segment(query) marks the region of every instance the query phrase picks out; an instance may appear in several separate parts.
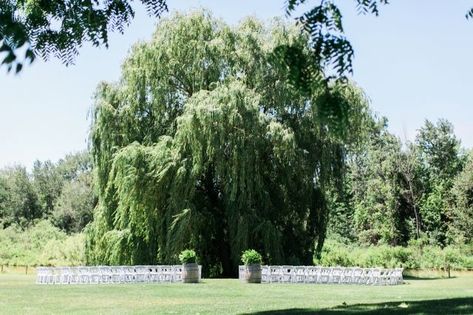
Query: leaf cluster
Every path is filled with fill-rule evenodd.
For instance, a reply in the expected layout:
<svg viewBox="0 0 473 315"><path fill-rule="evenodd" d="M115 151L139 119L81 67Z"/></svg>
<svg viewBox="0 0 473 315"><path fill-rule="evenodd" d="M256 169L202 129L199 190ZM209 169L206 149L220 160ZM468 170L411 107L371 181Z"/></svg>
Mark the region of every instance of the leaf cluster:
<svg viewBox="0 0 473 315"><path fill-rule="evenodd" d="M1 65L6 65L9 72L14 68L16 72L21 71L24 61L33 62L38 55L46 60L51 56L57 57L67 65L73 63L75 57L78 53L78 49L86 42L90 42L95 46L108 45L109 32L116 31L122 33L134 16L134 11L129 0L104 1L100 0L68 0L64 1L20 0L1 0L0 5L0 52L6 53ZM146 7L149 13L157 17L167 10L166 2L162 0L140 0ZM25 48L23 56L19 56L23 48Z"/></svg>
<svg viewBox="0 0 473 315"><path fill-rule="evenodd" d="M348 74L352 74L353 70L352 63L354 55L354 51L351 44L344 34L344 30L342 20L342 13L334 0L320 0L319 4L306 11L296 19L303 25L304 30L310 35L312 47L314 52L313 57L314 63L327 71L333 70L337 76L342 78ZM356 0L356 7L359 14L379 14L379 5L388 4L388 0ZM289 15L293 13L299 5L305 4L306 0L287 0L286 13Z"/></svg>
<svg viewBox="0 0 473 315"><path fill-rule="evenodd" d="M260 253L253 249L250 249L243 251L241 256L241 260L245 265L260 264L262 263L262 257Z"/></svg>
<svg viewBox="0 0 473 315"><path fill-rule="evenodd" d="M186 249L187 250L183 250L179 255L179 259L182 264L195 263L196 263L196 254L194 250Z"/></svg>

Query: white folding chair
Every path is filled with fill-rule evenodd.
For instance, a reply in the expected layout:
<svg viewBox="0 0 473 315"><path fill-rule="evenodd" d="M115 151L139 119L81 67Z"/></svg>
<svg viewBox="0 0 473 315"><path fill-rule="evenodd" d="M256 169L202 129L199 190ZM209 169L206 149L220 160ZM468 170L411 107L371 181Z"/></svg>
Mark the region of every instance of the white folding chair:
<svg viewBox="0 0 473 315"><path fill-rule="evenodd" d="M353 269L352 278L352 283L355 284L359 284L361 283L361 279L363 275L363 269L361 268L355 268Z"/></svg>
<svg viewBox="0 0 473 315"><path fill-rule="evenodd" d="M123 266L124 278L125 283L133 283L135 278L135 270L133 266Z"/></svg>
<svg viewBox="0 0 473 315"><path fill-rule="evenodd" d="M281 266L270 266L269 269L270 271L269 280L271 283L275 283L282 282L283 280L283 267Z"/></svg>
<svg viewBox="0 0 473 315"><path fill-rule="evenodd" d="M90 277L89 268L84 266L80 266L79 268L78 266L78 283L82 284L86 284L90 283Z"/></svg>
<svg viewBox="0 0 473 315"><path fill-rule="evenodd" d="M307 269L306 283L317 283L318 279L318 276L320 272L320 267L316 266L308 266Z"/></svg>
<svg viewBox="0 0 473 315"><path fill-rule="evenodd" d="M37 275L36 280L36 284L43 284L45 283L46 275L46 271L44 267L37 267L36 270Z"/></svg>
<svg viewBox="0 0 473 315"><path fill-rule="evenodd" d="M390 284L395 284L393 285L402 284L403 280L403 268L395 268L393 272L392 276L390 280Z"/></svg>
<svg viewBox="0 0 473 315"><path fill-rule="evenodd" d="M321 283L329 283L331 276L332 268L328 267L321 267L320 272L320 274L318 278L320 284Z"/></svg>
<svg viewBox="0 0 473 315"><path fill-rule="evenodd" d="M342 268L340 267L333 267L329 278L329 283L339 284L341 280L342 274Z"/></svg>
<svg viewBox="0 0 473 315"><path fill-rule="evenodd" d="M268 283L270 279L270 270L269 266L265 265L264 265L262 266L261 267L261 282L264 283Z"/></svg>
<svg viewBox="0 0 473 315"><path fill-rule="evenodd" d="M146 266L144 266L138 265L140 266L135 266L134 265L136 274L135 277L135 282L140 282L138 283L146 282L147 269Z"/></svg>
<svg viewBox="0 0 473 315"><path fill-rule="evenodd" d="M153 266L155 265L151 266L147 266L149 267L149 271L148 278L149 282L158 282L159 278L159 275L157 266Z"/></svg>
<svg viewBox="0 0 473 315"><path fill-rule="evenodd" d="M283 265L281 269L282 269L282 277L281 282L286 283L290 283L293 277L293 266L285 265Z"/></svg>
<svg viewBox="0 0 473 315"><path fill-rule="evenodd" d="M71 284L77 284L79 283L79 279L80 275L79 272L79 268L77 267L71 267Z"/></svg>
<svg viewBox="0 0 473 315"><path fill-rule="evenodd" d="M293 268L293 277L292 282L295 283L305 283L306 281L306 271L307 267L305 266L297 266Z"/></svg>
<svg viewBox="0 0 473 315"><path fill-rule="evenodd" d="M112 268L109 266L101 266L99 269L100 278L99 282L105 284L112 283L112 276L113 278Z"/></svg>
<svg viewBox="0 0 473 315"><path fill-rule="evenodd" d="M389 285L390 281L393 271L392 269L380 269L379 282L378 284L383 285Z"/></svg>
<svg viewBox="0 0 473 315"><path fill-rule="evenodd" d="M183 269L182 265L176 265L172 266L172 281L175 282L182 282L182 277ZM200 278L201 266L199 266L199 280L200 282Z"/></svg>
<svg viewBox="0 0 473 315"><path fill-rule="evenodd" d="M378 285L380 281L380 269L378 268L370 268L369 271L367 284L374 285Z"/></svg>
<svg viewBox="0 0 473 315"><path fill-rule="evenodd" d="M62 284L70 284L72 280L72 271L70 267L58 267L57 269L59 273L60 277L60 279L59 283Z"/></svg>
<svg viewBox="0 0 473 315"><path fill-rule="evenodd" d="M89 267L89 277L90 281L88 282L91 284L99 284L101 279L100 268L102 266L93 266Z"/></svg>
<svg viewBox="0 0 473 315"><path fill-rule="evenodd" d="M342 272L341 276L340 283L345 284L352 284L354 279L354 272L355 268L347 267L346 268L342 268Z"/></svg>

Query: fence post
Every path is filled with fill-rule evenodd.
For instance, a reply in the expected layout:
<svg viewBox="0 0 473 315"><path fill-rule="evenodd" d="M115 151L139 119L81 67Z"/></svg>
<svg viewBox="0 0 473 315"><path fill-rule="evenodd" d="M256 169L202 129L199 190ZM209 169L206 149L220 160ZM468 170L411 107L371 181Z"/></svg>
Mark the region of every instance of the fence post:
<svg viewBox="0 0 473 315"><path fill-rule="evenodd" d="M26 265L25 268L25 273L27 276L28 272L28 265Z"/></svg>

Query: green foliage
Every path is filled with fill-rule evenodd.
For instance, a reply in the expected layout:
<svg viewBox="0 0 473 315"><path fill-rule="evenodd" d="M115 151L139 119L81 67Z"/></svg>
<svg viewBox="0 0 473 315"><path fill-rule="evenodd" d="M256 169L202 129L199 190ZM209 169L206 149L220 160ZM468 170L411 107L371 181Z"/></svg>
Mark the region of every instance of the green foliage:
<svg viewBox="0 0 473 315"><path fill-rule="evenodd" d="M386 121L381 120L368 129L367 140L358 147L349 151L348 175L343 184L343 195L332 194L329 200L332 217L329 229L333 234L333 238L343 239L367 245L406 245L413 239L422 239L423 244L445 246L452 243L461 244L466 240L463 232L469 229L465 226L471 223L467 216L458 221L455 206L462 197L461 189L453 188L454 179L464 166L464 159L450 123L440 119L435 125L427 121L419 131L415 143L402 144L400 140L387 131ZM458 215L469 212L459 210ZM468 178L467 174L461 178Z"/></svg>
<svg viewBox="0 0 473 315"><path fill-rule="evenodd" d="M82 231L87 224L93 219L93 210L98 201L94 189L91 156L89 152L85 151L67 155L55 165L55 172L60 174L62 180L61 193L55 200L53 210L50 216L51 222L56 226L67 232L77 233Z"/></svg>
<svg viewBox="0 0 473 315"><path fill-rule="evenodd" d="M196 254L194 250L193 250L185 249L187 250L183 250L179 255L179 259L182 264L192 263L196 263Z"/></svg>
<svg viewBox="0 0 473 315"><path fill-rule="evenodd" d="M314 263L326 266L355 266L356 264L355 260L352 257L351 248L330 240L327 240L324 245L322 252L319 259L314 259Z"/></svg>
<svg viewBox="0 0 473 315"><path fill-rule="evenodd" d="M81 177L86 176L86 177L91 175L92 167L92 159L91 155L89 151L85 150L74 153L68 154L57 162L56 167L57 171L65 181L79 180Z"/></svg>
<svg viewBox="0 0 473 315"><path fill-rule="evenodd" d="M47 161L43 162L37 160L34 163L32 172L33 180L32 182L38 197L40 205L43 211L43 215L48 216L52 212L54 208L54 204L61 193L63 185L63 179L56 166L51 161Z"/></svg>
<svg viewBox="0 0 473 315"><path fill-rule="evenodd" d="M366 99L355 86L334 85L327 89L326 82L314 81L304 93L291 83L286 65L273 55L274 48L282 44L303 47L302 53L307 57L311 52L307 37L295 26L275 21L268 27L253 19L246 19L233 28L201 11L185 15L176 14L168 19L162 20L151 42L136 45L125 62L121 80L116 84L101 84L97 92L92 135L92 148L96 167L99 201L93 224L88 228L87 253L88 262L93 264L171 262L183 248L195 248L206 270L221 270L224 275L234 275L242 250L251 247L258 249L274 264L289 260L311 263L315 241L319 251L325 237L328 212L326 194L329 188L335 190L342 177L346 148L354 144L369 118ZM341 100L351 114L346 117L347 125L343 132L326 116L319 113L329 103L336 107ZM337 97L327 97L331 92Z"/></svg>
<svg viewBox="0 0 473 315"><path fill-rule="evenodd" d="M92 183L88 182L84 179L65 183L60 196L56 202L54 210L51 219L54 225L67 232L79 232L93 219L93 210L96 203L96 197L91 187Z"/></svg>
<svg viewBox="0 0 473 315"><path fill-rule="evenodd" d="M427 120L424 126L420 129L416 139L416 145L418 146L419 158L421 165L418 177L422 179L422 184L424 193L419 205L423 226L431 242L445 246L448 241L448 237L447 239L449 219L452 215L449 203L452 197L451 192L454 179L463 167L464 161L460 154L460 143L454 134L452 124L445 120L439 120L435 125Z"/></svg>
<svg viewBox="0 0 473 315"><path fill-rule="evenodd" d="M38 197L25 168L20 166L15 167L9 168L0 171L0 186L3 188L0 188L0 220L4 226L8 226L12 224L19 224L23 226L30 224L33 220L42 217L42 210L39 204Z"/></svg>
<svg viewBox="0 0 473 315"><path fill-rule="evenodd" d="M6 53L2 63L6 65L9 71L14 68L17 73L23 69L23 61L18 61L18 54L26 44L24 60L31 63L38 55L45 59L52 55L57 57L67 64L71 64L78 53L78 48L86 42L90 42L95 46L108 45L109 31L124 32L125 27L129 25L134 15L132 1L123 0L107 1L76 1L72 0L62 1L54 0L45 2L37 1L23 1L7 0L0 2L0 51ZM342 13L334 0L320 0L319 4L310 8L296 19L310 37L312 52L310 58L301 57L299 50L283 43L274 50L275 54L283 57L287 64L288 70L299 88L305 88L310 82L305 74L313 69L325 69L329 73L333 72L342 79L353 72L352 62L354 55L353 49L345 34L342 21ZM388 0L355 0L356 9L359 14L373 14L377 16L381 5L388 4ZM150 14L158 17L167 10L167 0L141 0ZM287 0L286 5L286 14L290 15L297 11L298 7L306 2L302 0ZM466 13L467 20L473 16L473 8ZM310 63L303 62L310 59Z"/></svg>
<svg viewBox="0 0 473 315"><path fill-rule="evenodd" d="M388 132L384 125L376 127L364 149L361 153L355 156L350 165L349 179L351 187L353 210L353 223L359 241L364 244L382 244L397 245L403 242L402 230L404 219L401 210L400 196L399 167L401 163L401 144L399 140Z"/></svg>
<svg viewBox="0 0 473 315"><path fill-rule="evenodd" d="M449 233L451 240L457 243L462 243L464 242L469 243L473 242L473 152L470 152L464 168L461 173L460 172L453 182L452 193L452 200L453 198L451 221L449 225Z"/></svg>
<svg viewBox="0 0 473 315"><path fill-rule="evenodd" d="M427 172L427 177L428 175L433 182L438 179L451 180L456 175L457 175L462 166L462 161L459 157L460 142L456 137L453 130L453 125L446 120L441 119L435 124L427 120L426 121L424 126L420 129L416 139L416 143L419 148L419 152L421 156L421 160Z"/></svg>
<svg viewBox="0 0 473 315"><path fill-rule="evenodd" d="M72 0L60 1L56 0L50 1L28 1L6 0L0 2L0 51L6 54L2 62L10 70L15 66L16 73L22 70L23 58L18 55L26 45L24 60L31 63L38 55L45 59L51 56L59 57L64 63L69 64L73 62L73 58L78 54L78 49L86 42L90 42L95 46L108 45L108 35L110 31L118 31L122 33L134 16L134 11L131 5L131 1L124 0L106 1L78 1ZM167 10L165 0L140 0L147 8L149 13L159 17L163 11Z"/></svg>
<svg viewBox="0 0 473 315"><path fill-rule="evenodd" d="M357 241L356 231L352 223L354 214L353 208L349 201L351 201L350 190L346 180L345 180L341 194L332 191L328 196L328 208L330 209L328 229L328 238L335 239L345 242Z"/></svg>
<svg viewBox="0 0 473 315"><path fill-rule="evenodd" d="M24 229L16 225L12 225L7 228L0 231L0 264L13 265L51 265L55 266L62 265L77 265L84 264L84 234L79 234L67 235L52 225L50 222L44 220L38 222L34 225Z"/></svg>
<svg viewBox="0 0 473 315"><path fill-rule="evenodd" d="M314 264L318 264L326 266L337 266L382 267L389 268L400 267L410 269L440 269L444 270L448 267L459 270L471 268L473 257L473 245L459 245L442 248L432 245L428 245L420 246L413 243L406 247L381 245L377 246L361 246L354 244L345 244L332 240L328 240L325 245L321 255L320 259L314 259Z"/></svg>
<svg viewBox="0 0 473 315"><path fill-rule="evenodd" d="M428 235L431 241L435 243L445 239L446 235L447 224L445 214L447 206L446 201L448 191L442 182L437 182L431 189L429 193L424 195L424 197L420 205L420 212L422 219L424 230Z"/></svg>
<svg viewBox="0 0 473 315"><path fill-rule="evenodd" d="M96 203L96 199L93 187L92 169L90 156L89 152L79 152L67 156L56 163L49 161L42 162L36 161L30 175L25 168L20 166L0 170L0 222L5 227L15 223L24 227L33 223L37 219L47 219L62 229L68 232L79 232L92 218L92 211Z"/></svg>
<svg viewBox="0 0 473 315"><path fill-rule="evenodd" d="M241 260L245 265L260 264L262 263L262 257L260 253L253 249L250 249L243 251L241 256Z"/></svg>

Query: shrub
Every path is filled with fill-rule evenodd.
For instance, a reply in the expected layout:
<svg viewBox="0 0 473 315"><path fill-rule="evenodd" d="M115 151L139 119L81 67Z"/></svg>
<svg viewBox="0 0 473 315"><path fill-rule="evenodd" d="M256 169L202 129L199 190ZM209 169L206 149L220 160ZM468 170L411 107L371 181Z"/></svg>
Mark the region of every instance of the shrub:
<svg viewBox="0 0 473 315"><path fill-rule="evenodd" d="M364 247L351 244L345 244L332 240L327 240L322 251L320 259L314 259L314 264L325 266L347 266L370 267L383 267L387 268L402 267L408 269L443 269L448 266L452 269L459 270L473 267L473 245L469 244L465 244L460 246L449 246L442 249L438 246L413 243L406 247L381 245Z"/></svg>
<svg viewBox="0 0 473 315"><path fill-rule="evenodd" d="M196 254L194 250L186 249L187 250L183 250L179 255L179 259L182 264L195 263L196 263Z"/></svg>
<svg viewBox="0 0 473 315"><path fill-rule="evenodd" d="M335 241L327 241L322 250L321 258L315 261L314 262L323 266L339 266L346 267L355 265L354 259L356 257L352 255L353 252L350 247L342 244Z"/></svg>
<svg viewBox="0 0 473 315"><path fill-rule="evenodd" d="M257 251L253 249L248 249L250 250L247 250L242 253L241 260L245 265L257 264L261 264L262 262L262 256Z"/></svg>
<svg viewBox="0 0 473 315"><path fill-rule="evenodd" d="M5 229L0 229L0 264L13 265L79 265L84 264L84 235L79 233L77 234L68 235L52 225L49 221L44 220L36 222L36 224L24 229L16 225L12 225Z"/></svg>

